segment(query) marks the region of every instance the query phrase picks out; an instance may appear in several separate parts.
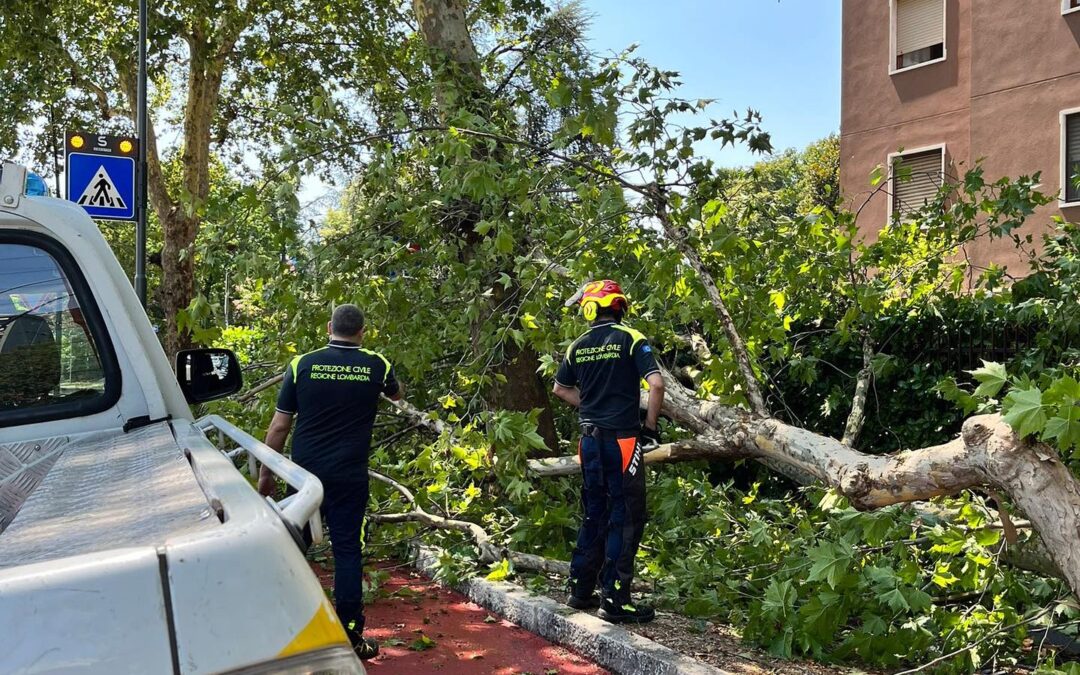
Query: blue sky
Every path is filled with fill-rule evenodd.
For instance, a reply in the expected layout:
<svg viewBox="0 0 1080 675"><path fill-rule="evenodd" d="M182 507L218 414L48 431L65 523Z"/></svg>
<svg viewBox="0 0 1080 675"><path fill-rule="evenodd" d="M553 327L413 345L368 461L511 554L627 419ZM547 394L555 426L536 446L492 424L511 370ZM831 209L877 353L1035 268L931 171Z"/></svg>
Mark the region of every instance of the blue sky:
<svg viewBox="0 0 1080 675"><path fill-rule="evenodd" d="M839 129L840 99L840 0L584 0L584 8L593 15L589 39L595 52L616 52L636 42L639 54L656 66L682 73L683 97L717 99L713 116L723 116L751 107L762 113L764 128L771 133L775 149L800 148ZM754 162L754 156L741 147L713 155L721 163L732 166Z"/></svg>

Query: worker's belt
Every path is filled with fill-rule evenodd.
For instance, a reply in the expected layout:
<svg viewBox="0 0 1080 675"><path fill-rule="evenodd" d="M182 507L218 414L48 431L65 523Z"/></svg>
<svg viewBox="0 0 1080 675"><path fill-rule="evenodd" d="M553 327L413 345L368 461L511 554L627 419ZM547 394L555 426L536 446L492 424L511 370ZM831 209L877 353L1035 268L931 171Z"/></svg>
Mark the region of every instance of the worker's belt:
<svg viewBox="0 0 1080 675"><path fill-rule="evenodd" d="M618 430L601 428L593 424L587 423L583 423L580 425L582 437L593 437L600 442L605 439L616 440L620 438L626 438L637 437L640 433L639 429Z"/></svg>

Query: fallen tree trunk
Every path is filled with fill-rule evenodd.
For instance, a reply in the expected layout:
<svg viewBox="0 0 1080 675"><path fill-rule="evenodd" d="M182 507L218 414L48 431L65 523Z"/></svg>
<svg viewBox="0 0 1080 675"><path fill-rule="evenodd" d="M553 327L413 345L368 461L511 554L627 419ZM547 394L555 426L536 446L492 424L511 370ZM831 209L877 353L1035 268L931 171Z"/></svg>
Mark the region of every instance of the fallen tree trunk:
<svg viewBox="0 0 1080 675"><path fill-rule="evenodd" d="M699 399L665 372L668 387L662 413L697 434L693 438L665 444L643 455L647 465L703 460L722 461L754 459L803 485L823 484L836 489L860 509L870 510L898 503L920 502L972 488L997 487L1028 515L1033 529L1044 538L1033 537L1005 550L1001 560L1021 569L1067 580L1075 594L1080 586L1080 550L1073 552L1073 542L1080 538L1080 484L1050 448L1024 443L998 415L969 418L960 437L942 445L881 456L862 454L834 439L774 420L756 418L743 409ZM474 530L449 522L437 522L418 514L382 522L424 522L433 526L465 531L474 536L487 562L507 557L523 569L564 573L565 563L486 546ZM539 478L580 475L578 456L531 459L527 464L530 475ZM447 425L405 402L393 402L402 415L435 434L447 432Z"/></svg>
<svg viewBox="0 0 1080 675"><path fill-rule="evenodd" d="M689 398L684 388L669 380L668 387L675 395L665 402L664 413L697 433L691 440L667 444L645 455L647 463L701 460L729 460L749 458L792 469L797 473L839 491L858 509L870 510L900 503L923 501L973 488L992 487L1007 495L1028 517L1053 565L1024 565L1046 572L1056 567L1075 593L1080 594L1080 489L1078 481L1051 448L1023 441L999 415L984 415L968 419L959 437L941 445L878 456L861 453L836 440L776 420L757 418L739 409ZM529 470L536 476L570 475L577 472L577 457L529 461ZM1022 557L1037 556L1037 544Z"/></svg>

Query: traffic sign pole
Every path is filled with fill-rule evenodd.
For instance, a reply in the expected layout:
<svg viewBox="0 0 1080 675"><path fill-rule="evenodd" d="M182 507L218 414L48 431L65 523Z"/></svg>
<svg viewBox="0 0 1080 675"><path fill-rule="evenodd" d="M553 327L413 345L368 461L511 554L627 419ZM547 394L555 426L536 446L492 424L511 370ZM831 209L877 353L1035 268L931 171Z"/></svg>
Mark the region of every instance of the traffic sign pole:
<svg viewBox="0 0 1080 675"><path fill-rule="evenodd" d="M139 21L137 91L137 125L138 149L136 189L136 252L134 286L141 304L145 307L147 298L146 261L148 204L147 203L147 160L148 144L147 91L147 0L139 0Z"/></svg>

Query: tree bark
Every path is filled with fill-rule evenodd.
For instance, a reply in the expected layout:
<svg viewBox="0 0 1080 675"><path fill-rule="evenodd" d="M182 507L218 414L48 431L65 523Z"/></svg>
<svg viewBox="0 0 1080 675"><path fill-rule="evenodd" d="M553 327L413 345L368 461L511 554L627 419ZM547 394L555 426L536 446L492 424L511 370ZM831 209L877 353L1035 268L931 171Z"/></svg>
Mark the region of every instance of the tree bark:
<svg viewBox="0 0 1080 675"><path fill-rule="evenodd" d="M147 151L148 159L147 182L149 202L161 224L164 238L162 249L162 280L157 294L166 322L165 331L161 337L166 353L171 357L178 351L190 345L190 337L179 330L178 314L189 306L195 295L195 270L194 245L202 219L202 212L210 193L210 169L212 130L218 112L220 92L228 58L250 18L233 3L228 3L225 17L199 17L193 21L189 33L184 36L189 48L186 98L182 126L181 176L180 195L171 194L162 169L152 119L148 125ZM135 65L128 54L116 54L113 60L132 115L136 109L136 88Z"/></svg>
<svg viewBox="0 0 1080 675"><path fill-rule="evenodd" d="M689 242L687 233L679 230L672 221L667 208L667 195L653 183L646 192L664 231L666 237L675 244L697 274L704 288L734 355L737 367L743 380L743 389L752 412L761 417L767 417L769 412L764 400L758 380L753 368L753 361L722 298L713 276L705 266L697 251Z"/></svg>
<svg viewBox="0 0 1080 675"><path fill-rule="evenodd" d="M845 429L841 442L850 447L854 447L861 433L865 423L865 412L869 389L873 375L872 361L875 354L873 340L867 335L863 340L862 345L863 367L859 370L852 402L852 407L846 422Z"/></svg>
<svg viewBox="0 0 1080 675"><path fill-rule="evenodd" d="M771 419L754 417L742 410L704 401L689 400L678 383L667 383L677 394L665 401L664 413L697 432L693 439L666 445L646 455L646 463L700 460L730 460L751 458L789 467L840 492L858 509L871 510L895 504L922 501L972 488L993 487L1004 493L1029 519L1054 567L1041 565L1042 569L1058 569L1076 595L1080 591L1080 488L1080 483L1049 447L1023 442L1000 416L987 415L968 418L959 437L941 445L880 456L863 454L834 439ZM577 457L529 461L530 471L537 476L569 475L577 472ZM1030 559L1030 550L1022 553Z"/></svg>

